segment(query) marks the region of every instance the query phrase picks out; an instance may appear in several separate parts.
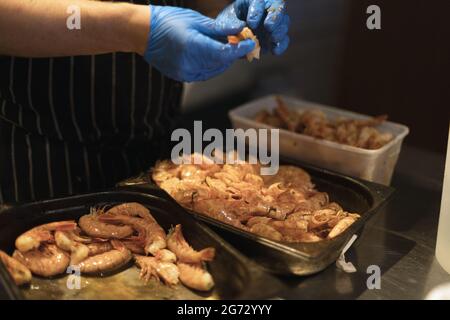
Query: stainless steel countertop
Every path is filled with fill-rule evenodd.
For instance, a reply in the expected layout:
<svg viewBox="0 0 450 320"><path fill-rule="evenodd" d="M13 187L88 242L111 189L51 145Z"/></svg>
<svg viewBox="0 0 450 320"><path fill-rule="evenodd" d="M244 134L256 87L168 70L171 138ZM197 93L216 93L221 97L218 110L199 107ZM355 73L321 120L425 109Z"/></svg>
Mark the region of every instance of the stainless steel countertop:
<svg viewBox="0 0 450 320"><path fill-rule="evenodd" d="M301 279L280 279L288 286L279 298L292 299L321 298L326 299L423 299L434 286L450 281L450 277L437 262L434 255L438 220L440 207L444 161L444 157L421 150L405 146L400 159L392 185L396 190L395 196L366 226L360 238L348 252L347 261L353 262L358 272L349 274L337 269L334 265L317 275ZM381 289L368 290L366 283L370 275L365 271L369 265L378 265L381 270Z"/></svg>

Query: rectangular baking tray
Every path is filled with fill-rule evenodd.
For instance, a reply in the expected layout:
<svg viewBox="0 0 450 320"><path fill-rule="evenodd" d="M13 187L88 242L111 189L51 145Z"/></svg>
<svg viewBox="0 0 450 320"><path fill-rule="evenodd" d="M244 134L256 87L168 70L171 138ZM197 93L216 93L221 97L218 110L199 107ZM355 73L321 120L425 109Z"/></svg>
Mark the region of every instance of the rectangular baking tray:
<svg viewBox="0 0 450 320"><path fill-rule="evenodd" d="M139 271L135 265L123 271L103 278L81 276L81 290L71 290L67 288L67 275L48 280L34 276L31 286L18 287L14 284L0 261L0 284L3 288L3 296L12 299L123 299L127 300L158 299L194 300L201 299L261 299L273 297L281 288L281 283L245 257L207 227L190 216L173 203L153 195L121 190L96 193L27 204L11 207L2 207L0 213L0 249L12 254L16 237L25 231L39 224L68 219L76 219L89 212L90 206L111 205L123 202L138 202L146 206L165 230L177 224L182 224L183 233L190 244L197 249L208 247L216 247L216 258L207 265L216 283L213 292L204 294L192 291L180 285L174 288L170 288L155 281L145 284L139 278Z"/></svg>
<svg viewBox="0 0 450 320"><path fill-rule="evenodd" d="M237 228L200 213L184 209L199 220L208 224L223 237L248 257L255 261L267 271L272 273L284 275L308 275L320 272L328 266L336 261L346 244L354 234L358 234L369 219L378 212L383 205L387 202L394 192L394 188L350 177L324 169L316 167L292 159L282 158L279 163L287 165L295 165L304 169L311 175L312 179L318 190L329 193L330 201L338 202L346 211L359 213L361 217L346 230L334 239L313 243L285 243L271 240ZM143 173L137 177L129 179L120 183L119 187L130 189L157 195L175 201L167 193L152 182L150 173Z"/></svg>
<svg viewBox="0 0 450 320"><path fill-rule="evenodd" d="M383 184L389 185L401 150L402 142L409 132L409 127L388 121L379 126L380 131L393 134L394 139L380 149L374 150L368 150L312 137L307 135L292 132L284 129L280 129L280 155L355 177ZM234 128L246 129L253 128L274 128L254 120L257 113L263 110L272 112L277 106L276 96L272 95L248 103L230 111L229 116ZM287 106L300 112L309 109L318 109L324 112L330 120L339 118L362 119L369 119L370 117L365 115L285 96L280 96Z"/></svg>

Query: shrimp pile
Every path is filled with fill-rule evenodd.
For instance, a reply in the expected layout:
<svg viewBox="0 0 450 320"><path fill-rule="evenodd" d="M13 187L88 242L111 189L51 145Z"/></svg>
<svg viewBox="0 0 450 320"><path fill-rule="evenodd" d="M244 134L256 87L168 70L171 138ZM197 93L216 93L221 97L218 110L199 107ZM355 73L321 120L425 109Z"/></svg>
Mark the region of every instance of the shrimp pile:
<svg viewBox="0 0 450 320"><path fill-rule="evenodd" d="M338 119L334 121L327 119L326 115L321 111L315 109L307 110L301 113L291 110L287 107L281 98L277 97L277 108L271 113L265 110L258 113L255 118L256 121L276 127L322 139L360 148L372 150L379 149L394 139L391 133L382 133L376 127L380 125L388 119L386 115L375 117L368 120L343 119Z"/></svg>
<svg viewBox="0 0 450 320"><path fill-rule="evenodd" d="M123 203L105 211L103 208L91 208L91 212L79 219L78 224L74 221L64 221L54 222L38 226L20 235L15 242L16 249L11 257L0 250L0 259L17 285L21 285L32 282L32 274L43 277L51 277L65 273L69 266L78 268L82 274L95 275L100 275L124 269L133 260L141 270L140 277L146 282L153 278L170 286L176 285L180 282L191 289L202 291L210 291L214 285L213 278L206 268L206 262L214 260L215 248L207 248L200 251L194 250L183 237L181 224L176 226L167 235L161 226L157 222L146 207L138 203Z"/></svg>
<svg viewBox="0 0 450 320"><path fill-rule="evenodd" d="M345 211L339 204L330 201L327 193L317 191L308 173L296 166L280 166L278 173L273 176L260 176L260 165L252 165L247 162L242 164L213 164L206 157L201 165L189 164L176 165L168 160L158 162L152 171L152 179L160 187L167 192L179 203L186 208L206 215L243 230L248 231L273 240L287 242L316 242L326 239L331 239L339 235L359 218L358 214ZM202 156L194 153L193 158Z"/></svg>

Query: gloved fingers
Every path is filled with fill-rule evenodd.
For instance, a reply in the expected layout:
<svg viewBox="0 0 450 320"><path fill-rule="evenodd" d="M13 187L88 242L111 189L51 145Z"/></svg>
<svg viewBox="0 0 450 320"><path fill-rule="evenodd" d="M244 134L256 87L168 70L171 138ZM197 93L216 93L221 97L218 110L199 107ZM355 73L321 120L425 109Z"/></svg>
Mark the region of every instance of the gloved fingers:
<svg viewBox="0 0 450 320"><path fill-rule="evenodd" d="M280 42L278 42L273 45L272 49L272 53L275 55L280 55L284 53L287 49L289 45L290 41L289 37L287 36Z"/></svg>
<svg viewBox="0 0 450 320"><path fill-rule="evenodd" d="M257 29L261 22L265 13L265 1L263 0L250 0L250 2L248 8L247 16L246 21L248 25L251 29Z"/></svg>
<svg viewBox="0 0 450 320"><path fill-rule="evenodd" d="M231 62L232 62L245 56L254 50L256 46L256 44L253 40L247 39L242 41L241 41L236 45L229 44L225 45L225 48L222 54L222 61Z"/></svg>
<svg viewBox="0 0 450 320"><path fill-rule="evenodd" d="M202 28L202 32L208 35L218 37L231 35L235 35L241 32L246 25L245 21L238 19L234 12L234 8L231 8L232 11L226 11L220 14L217 18L212 25L206 25Z"/></svg>
<svg viewBox="0 0 450 320"><path fill-rule="evenodd" d="M269 32L273 32L279 25L283 20L286 13L286 5L284 0L274 0L271 5L267 10L267 15L265 19L264 24L265 29Z"/></svg>
<svg viewBox="0 0 450 320"><path fill-rule="evenodd" d="M282 22L280 23L276 29L272 32L271 36L271 40L273 43L277 43L282 41L287 35L289 30L290 20L289 16L287 15L285 15Z"/></svg>
<svg viewBox="0 0 450 320"><path fill-rule="evenodd" d="M253 51L256 45L253 40L245 40L240 42L236 45L229 44L225 44L221 42L202 34L197 34L196 39L197 43L198 41L200 53L201 51L205 60L205 64L210 65L213 63L217 63L221 65L231 62L240 58L244 56Z"/></svg>

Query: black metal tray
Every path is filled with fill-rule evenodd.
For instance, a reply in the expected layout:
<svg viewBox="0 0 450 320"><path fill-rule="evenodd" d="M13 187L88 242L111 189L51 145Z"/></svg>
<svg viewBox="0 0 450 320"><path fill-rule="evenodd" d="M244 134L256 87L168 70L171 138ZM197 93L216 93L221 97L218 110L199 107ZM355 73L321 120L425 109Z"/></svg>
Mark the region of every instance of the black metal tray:
<svg viewBox="0 0 450 320"><path fill-rule="evenodd" d="M317 189L328 193L331 201L337 202L347 211L359 213L361 217L350 227L334 239L313 243L287 243L274 241L240 229L214 219L205 215L187 210L198 219L205 222L221 235L225 239L246 255L255 261L267 271L278 274L287 275L310 275L321 271L337 260L344 247L353 235L361 232L364 225L388 200L394 192L393 188L362 180L345 176L341 174L288 159L284 158L279 163L287 165L295 165L304 169L311 175L313 183L317 186ZM153 183L149 173L144 173L139 176L122 182L117 187L137 190L173 200L168 194Z"/></svg>
<svg viewBox="0 0 450 320"><path fill-rule="evenodd" d="M182 211L179 206L154 195L122 190L88 194L27 204L17 206L0 208L0 249L12 254L16 237L33 226L48 222L69 219L77 219L82 215L88 213L91 206L108 205L124 202L138 202L149 208L156 219L166 231L175 224L182 224L185 237L194 248L215 247L217 252L216 257L208 266L216 284L214 291L206 294L196 293L180 285L175 288L169 288L154 281L146 285L138 278L139 270L134 266L111 276L100 278L82 276L82 286L80 290L69 290L66 285L66 275L53 279L44 279L34 276L31 286L18 288L10 278L3 264L0 261L0 290L3 286L3 297L14 299L172 299L254 299L271 298L282 288L279 281L263 271L251 261L244 257L207 227L193 219Z"/></svg>

